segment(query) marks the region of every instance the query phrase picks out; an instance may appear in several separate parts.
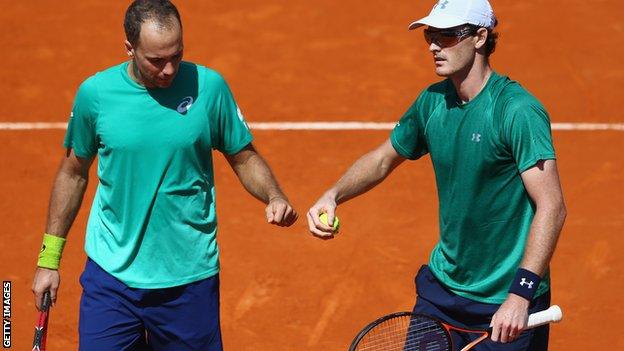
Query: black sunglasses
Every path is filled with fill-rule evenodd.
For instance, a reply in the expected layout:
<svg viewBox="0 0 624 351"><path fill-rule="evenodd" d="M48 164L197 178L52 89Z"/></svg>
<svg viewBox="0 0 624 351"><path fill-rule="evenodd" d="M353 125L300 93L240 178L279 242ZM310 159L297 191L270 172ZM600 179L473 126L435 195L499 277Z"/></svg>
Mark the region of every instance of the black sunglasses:
<svg viewBox="0 0 624 351"><path fill-rule="evenodd" d="M437 30L432 30L428 28L424 30L424 35L426 42L430 45L433 43L442 48L454 46L460 42L464 39L468 37L476 34L479 28L474 26L466 26L461 28L448 30L449 29Z"/></svg>

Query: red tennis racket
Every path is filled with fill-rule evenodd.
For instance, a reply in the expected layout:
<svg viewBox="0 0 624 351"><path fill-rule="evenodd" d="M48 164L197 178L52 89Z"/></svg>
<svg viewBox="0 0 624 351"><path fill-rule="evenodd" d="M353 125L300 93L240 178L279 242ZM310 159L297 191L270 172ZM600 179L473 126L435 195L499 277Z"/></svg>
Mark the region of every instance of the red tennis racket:
<svg viewBox="0 0 624 351"><path fill-rule="evenodd" d="M348 351L455 351L450 332L470 333L480 335L475 340L461 349L461 351L471 350L477 344L489 337L491 331L483 330L470 330L453 326L426 315L416 314L409 312L400 312L383 316L368 325L355 337ZM548 309L529 315L527 328L534 328L546 324L560 321L562 317L562 310L555 304Z"/></svg>
<svg viewBox="0 0 624 351"><path fill-rule="evenodd" d="M45 351L46 349L47 328L48 324L49 313L49 309L51 305L51 299L49 291L44 293L41 311L39 313L37 323L35 327L35 331L33 344L32 351Z"/></svg>

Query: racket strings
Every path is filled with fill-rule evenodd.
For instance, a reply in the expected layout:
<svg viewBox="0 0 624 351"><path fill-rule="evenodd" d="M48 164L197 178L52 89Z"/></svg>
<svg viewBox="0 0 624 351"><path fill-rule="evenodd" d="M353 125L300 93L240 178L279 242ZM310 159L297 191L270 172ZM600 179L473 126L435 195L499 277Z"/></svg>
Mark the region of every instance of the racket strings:
<svg viewBox="0 0 624 351"><path fill-rule="evenodd" d="M358 344L356 350L365 351L443 351L450 350L450 343L448 335L446 331L440 324L433 320L417 316L400 316L385 321L377 325L366 334Z"/></svg>
<svg viewBox="0 0 624 351"><path fill-rule="evenodd" d="M388 337L379 340L378 342L374 344L370 342L358 347L357 350L382 351L400 350L405 351L420 351L424 350L429 351L443 351L450 350L446 341L440 341L439 338L431 339L427 339L421 334L420 337L407 337L404 339L395 335L394 340ZM429 333L435 335L440 334L444 334L440 330L424 330L420 333Z"/></svg>

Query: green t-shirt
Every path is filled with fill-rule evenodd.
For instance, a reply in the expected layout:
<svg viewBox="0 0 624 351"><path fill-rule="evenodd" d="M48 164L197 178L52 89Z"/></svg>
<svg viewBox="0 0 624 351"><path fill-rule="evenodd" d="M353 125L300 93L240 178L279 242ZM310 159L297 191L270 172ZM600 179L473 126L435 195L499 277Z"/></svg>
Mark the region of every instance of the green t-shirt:
<svg viewBox="0 0 624 351"><path fill-rule="evenodd" d="M447 79L431 86L423 92L400 120L391 134L391 142L398 153L409 159L417 159L429 152L432 161L438 190L440 238L430 257L430 269L443 284L458 295L484 303L502 303L523 256L529 230L535 211L535 206L524 187L520 174L535 165L538 160L555 159L549 118L543 106L517 83L504 76L493 73L483 89L471 102L461 104L451 81ZM538 288L536 297L549 289L549 278L547 274Z"/></svg>
<svg viewBox="0 0 624 351"><path fill-rule="evenodd" d="M98 172L99 182L88 221L85 248L87 255L105 270L129 286L135 288L162 288L182 285L212 276L219 271L214 181L211 150L216 149L229 155L238 152L252 141L252 137L225 81L218 73L205 67L183 61L172 85L165 89L147 89L133 81L127 74L127 62L98 73L83 82L77 93L63 146L73 149L78 157L89 158L98 155Z"/></svg>

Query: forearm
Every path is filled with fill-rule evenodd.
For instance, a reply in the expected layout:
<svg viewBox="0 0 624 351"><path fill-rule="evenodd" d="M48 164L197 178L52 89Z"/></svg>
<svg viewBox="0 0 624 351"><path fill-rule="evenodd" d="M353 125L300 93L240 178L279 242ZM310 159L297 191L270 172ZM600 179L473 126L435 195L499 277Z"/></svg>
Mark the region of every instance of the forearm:
<svg viewBox="0 0 624 351"><path fill-rule="evenodd" d="M339 204L366 192L382 182L398 164L390 159L386 159L375 150L363 156L354 163L332 188L327 191L325 195L333 199Z"/></svg>
<svg viewBox="0 0 624 351"><path fill-rule="evenodd" d="M267 204L273 199L278 198L287 199L279 186L270 168L263 158L258 153L252 152L245 159L234 166L236 174L247 191L256 198Z"/></svg>
<svg viewBox="0 0 624 351"><path fill-rule="evenodd" d="M538 207L532 223L526 245L524 256L520 266L523 268L542 276L547 269L554 252L558 239L566 217L566 210L562 200L549 206Z"/></svg>
<svg viewBox="0 0 624 351"><path fill-rule="evenodd" d="M88 181L88 176L73 174L65 172L61 169L57 175L53 185L49 205L46 232L61 237L65 238L74 220L81 205L83 197L87 187Z"/></svg>
<svg viewBox="0 0 624 351"><path fill-rule="evenodd" d="M504 302L493 316L491 324L492 330L491 339L495 341L508 342L512 341L526 328L530 303L537 287L532 288L533 282L525 282L527 273L530 279L531 272L543 276L547 268L556 246L557 240L565 219L566 213L562 198L559 197L560 201L550 202L546 205L538 206L530 230L523 259L520 267L530 272L519 270L508 296ZM524 275L521 281L517 280Z"/></svg>
<svg viewBox="0 0 624 351"><path fill-rule="evenodd" d="M359 158L330 189L326 191L310 209L307 214L308 224L310 232L314 235L322 239L330 239L334 237L335 229L330 225L326 222L333 223L337 205L357 196L373 188L387 177L391 172L395 168L405 160L402 156L398 154L392 145L389 138L383 143L372 151ZM324 213L328 216L325 224L318 217Z"/></svg>

